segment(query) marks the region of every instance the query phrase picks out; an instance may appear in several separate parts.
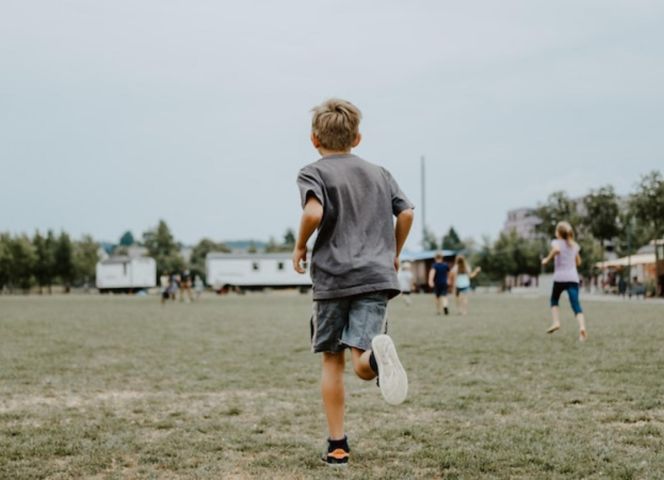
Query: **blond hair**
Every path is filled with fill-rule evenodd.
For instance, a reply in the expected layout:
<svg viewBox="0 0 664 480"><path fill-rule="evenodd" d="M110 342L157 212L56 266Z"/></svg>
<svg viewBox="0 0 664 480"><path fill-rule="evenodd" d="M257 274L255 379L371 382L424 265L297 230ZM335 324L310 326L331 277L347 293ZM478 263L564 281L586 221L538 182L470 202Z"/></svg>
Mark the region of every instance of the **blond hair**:
<svg viewBox="0 0 664 480"><path fill-rule="evenodd" d="M458 273L463 274L469 273L469 267L467 262L464 256L462 255L458 255L455 261L457 268Z"/></svg>
<svg viewBox="0 0 664 480"><path fill-rule="evenodd" d="M574 232L572 227L570 223L566 221L560 221L556 226L556 234L562 239L566 241L568 245L572 245L574 238Z"/></svg>
<svg viewBox="0 0 664 480"><path fill-rule="evenodd" d="M359 125L361 118L361 113L359 109L351 103L347 101L339 99L330 99L313 108L312 128L312 132L318 139L323 148L333 151L344 151L351 148L359 132Z"/></svg>

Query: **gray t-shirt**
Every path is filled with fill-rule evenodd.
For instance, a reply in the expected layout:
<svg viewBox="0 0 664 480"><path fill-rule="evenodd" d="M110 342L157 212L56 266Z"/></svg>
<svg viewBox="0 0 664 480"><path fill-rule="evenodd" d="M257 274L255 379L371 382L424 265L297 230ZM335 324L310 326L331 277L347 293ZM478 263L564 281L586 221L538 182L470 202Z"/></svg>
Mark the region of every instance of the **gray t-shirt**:
<svg viewBox="0 0 664 480"><path fill-rule="evenodd" d="M324 157L300 170L297 180L303 207L311 194L323 205L323 216L311 257L311 273L313 281L314 300L332 299L378 291L387 291L390 296L397 295L400 291L394 264L396 245L393 216L413 206L386 169L370 163L354 155L349 154Z"/></svg>

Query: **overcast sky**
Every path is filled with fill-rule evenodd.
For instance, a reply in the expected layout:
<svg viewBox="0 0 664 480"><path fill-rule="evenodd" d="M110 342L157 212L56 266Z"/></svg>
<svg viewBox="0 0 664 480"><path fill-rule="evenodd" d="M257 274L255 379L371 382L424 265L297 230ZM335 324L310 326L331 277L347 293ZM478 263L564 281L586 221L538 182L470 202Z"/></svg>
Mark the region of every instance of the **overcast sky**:
<svg viewBox="0 0 664 480"><path fill-rule="evenodd" d="M128 228L137 236L163 217L179 240L192 244L204 236L219 239L282 237L285 228L298 226L299 206L295 180L298 169L319 157L308 141L311 107L333 95L351 100L363 111L363 142L354 153L388 168L419 208L419 157L427 156L427 224L440 236L452 225L464 236L498 235L508 209L535 205L554 190L563 189L576 196L610 182L621 193L628 193L641 174L664 166L664 2L631 0L483 1L255 1L83 0L5 0L0 5L0 231L23 232L52 228L114 241ZM418 218L408 247L416 249L422 227Z"/></svg>

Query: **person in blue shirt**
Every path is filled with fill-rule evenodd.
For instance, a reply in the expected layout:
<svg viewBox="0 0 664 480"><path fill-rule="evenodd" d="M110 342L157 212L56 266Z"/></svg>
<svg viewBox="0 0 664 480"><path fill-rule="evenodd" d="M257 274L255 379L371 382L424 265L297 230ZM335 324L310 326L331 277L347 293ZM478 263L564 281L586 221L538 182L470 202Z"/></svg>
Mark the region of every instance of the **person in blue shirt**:
<svg viewBox="0 0 664 480"><path fill-rule="evenodd" d="M428 283L430 288L432 288L435 295L436 312L439 316L443 311L445 315L449 315L448 304L448 300L447 296L448 292L448 277L450 269L447 263L445 263L443 255L440 252L435 255L435 261L429 273Z"/></svg>

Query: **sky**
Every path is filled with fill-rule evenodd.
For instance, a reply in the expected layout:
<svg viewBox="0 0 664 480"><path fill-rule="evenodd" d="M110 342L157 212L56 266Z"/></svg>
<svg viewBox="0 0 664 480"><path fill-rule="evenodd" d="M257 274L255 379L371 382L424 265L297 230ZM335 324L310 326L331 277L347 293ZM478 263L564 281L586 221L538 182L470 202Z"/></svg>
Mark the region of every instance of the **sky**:
<svg viewBox="0 0 664 480"><path fill-rule="evenodd" d="M389 169L416 206L417 217L407 248L417 249L421 236L420 156L426 157L426 223L439 237L453 225L462 237L497 236L509 209L536 205L557 189L576 197L609 183L622 195L630 192L643 173L664 168L664 2L635 0L481 1L338 1L292 0L274 1L97 0L5 0L0 5L0 231L33 233L37 229L64 229L76 237L87 233L99 240L117 241L126 229L138 236L164 218L178 240L192 245L205 236L216 240L281 238L286 228L297 228L300 209L295 181L299 168L320 158L309 142L311 108L331 96L349 99L363 111L362 142L353 153Z"/></svg>

